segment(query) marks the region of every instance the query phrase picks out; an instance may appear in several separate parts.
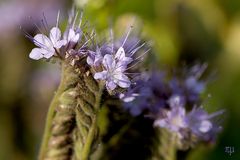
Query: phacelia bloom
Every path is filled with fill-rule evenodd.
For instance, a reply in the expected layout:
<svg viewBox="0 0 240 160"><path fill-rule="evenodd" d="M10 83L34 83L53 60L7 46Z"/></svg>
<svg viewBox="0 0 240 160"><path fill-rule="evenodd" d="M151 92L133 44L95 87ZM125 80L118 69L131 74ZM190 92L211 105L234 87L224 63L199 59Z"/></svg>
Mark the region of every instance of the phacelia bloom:
<svg viewBox="0 0 240 160"><path fill-rule="evenodd" d="M103 57L104 55L102 54L111 54L111 52L102 51L102 50L104 47L99 48L98 46L96 50L97 51L89 51L87 59L87 63L91 66L97 67L98 66L102 63Z"/></svg>
<svg viewBox="0 0 240 160"><path fill-rule="evenodd" d="M83 55L87 51L86 47L88 43L90 40L86 38L82 38L83 32L81 28L82 19L82 15L80 18L78 25L76 25L76 22L78 17L78 13L75 14L74 8L70 13L69 15L68 24L62 38L61 30L58 28L59 18L59 13L58 13L56 26L51 29L48 38L46 35L42 34L38 34L32 38L29 34L26 33L26 36L32 40L39 48L34 48L31 52L29 56L31 58L37 60L44 58L48 59L52 57L53 56L55 56L61 59L65 59L69 60L70 58L70 64L75 64L75 61L80 59L79 57ZM47 24L46 19L43 20L43 25L46 30L46 26ZM82 44L78 46L77 47L78 44Z"/></svg>
<svg viewBox="0 0 240 160"><path fill-rule="evenodd" d="M145 73L136 81L136 85L130 88L129 88L127 92L122 93L124 98L131 97L133 93L140 95L135 98L132 102L124 103L125 108L127 108L132 113L138 113L140 114L146 111L150 113L154 113L154 114L158 112L160 108L168 108L171 106L168 102L170 98L176 95L180 96L183 103L189 106L193 106L201 102L200 96L203 92L205 88L206 82L202 80L199 80L200 77L205 68L205 65L196 65L189 70L180 74L180 76L172 76L172 78L165 72L157 72ZM194 67L194 72L192 71ZM137 112L133 110L138 110ZM138 111L141 110L141 112Z"/></svg>
<svg viewBox="0 0 240 160"><path fill-rule="evenodd" d="M81 28L79 27L81 27L82 19L82 13L79 19L79 23L77 25L76 23L78 16L78 11L76 14L74 9L73 8L69 14L68 23L68 25L64 33L63 38L67 41L68 45L67 43L67 49L71 49L75 47L75 46L79 41L79 39L80 41L83 34L83 32Z"/></svg>
<svg viewBox="0 0 240 160"><path fill-rule="evenodd" d="M180 142L185 144L185 141L187 141L187 146L191 146L193 140L192 137L194 137L199 141L210 141L214 139L221 128L218 124L213 121L218 115L222 114L222 111L217 112L210 115L200 107L193 107L200 105L202 101L200 97L201 94L204 90L206 82L199 79L206 67L198 65L191 68L190 73L184 72L184 75L170 77L165 73L157 72L153 72L150 74L146 73L135 82L137 83L119 96L119 97L123 102L124 107L131 112L133 116L142 115L153 119L154 125L156 127L163 128L167 129L171 134L173 132L177 135Z"/></svg>
<svg viewBox="0 0 240 160"><path fill-rule="evenodd" d="M102 63L104 67L104 71L95 73L94 78L97 79L105 80L106 82L106 88L111 91L115 89L117 86L117 85L123 88L127 88L129 87L131 83L129 79L124 73L126 71L127 67L128 64L132 62L132 58L128 57L125 56L125 52L123 48L121 47L120 47L115 55L106 54L103 59Z"/></svg>
<svg viewBox="0 0 240 160"><path fill-rule="evenodd" d="M185 119L185 121L188 127L194 135L201 139L205 141L211 141L215 139L217 133L221 131L222 129L222 127L218 125L216 121L213 121L220 115L225 111L221 110L211 114L209 114L201 107L194 107L187 115Z"/></svg>
<svg viewBox="0 0 240 160"><path fill-rule="evenodd" d="M80 37L80 33L74 32L76 31L72 28L70 28L68 32L68 33L67 37L64 38L68 41L67 42L71 43L69 42L77 43Z"/></svg>
<svg viewBox="0 0 240 160"><path fill-rule="evenodd" d="M157 118L154 122L154 126L157 126L162 128L166 128L170 131L178 133L181 137L180 130L187 127L185 120L186 114L185 108L183 108L183 107L180 101L181 101L181 98L179 96L175 96L171 98L170 98L169 102L170 106L170 110L163 110L161 111L165 113L162 114L162 118L158 119Z"/></svg>
<svg viewBox="0 0 240 160"><path fill-rule="evenodd" d="M61 47L67 43L67 41L62 39L61 38L61 32L59 28L58 27L54 27L50 30L49 37L43 34L37 34L33 39L34 44L40 48L34 48L31 52L29 56L31 58L35 60L38 60L42 58L46 58L48 59L54 55L56 51L57 50L61 48Z"/></svg>
<svg viewBox="0 0 240 160"><path fill-rule="evenodd" d="M223 113L223 110L210 114L209 114L201 107L194 107L191 111L187 111L184 105L185 104L181 102L181 97L177 96L173 96L175 97L170 98L169 102L170 108L168 109L161 109L161 114L160 114L154 118L156 118L154 121L154 126L167 129L170 133L173 132L178 136L178 140L179 142L189 140L188 144L191 144L193 140L190 138L195 137L195 140L200 141L212 141L216 138L216 134L220 132L222 127L217 124L217 123L213 121L215 118ZM187 142L182 142L185 143Z"/></svg>
<svg viewBox="0 0 240 160"><path fill-rule="evenodd" d="M139 61L139 59L143 57L147 51L138 57L135 58L136 52L137 52L145 45L143 44L139 46L139 41L132 44L132 40L127 41L130 31L130 29L127 34L127 35L123 41L112 42L111 44L105 44L102 46L97 48L95 52L88 52L87 63L91 66L95 68L97 70L94 76L95 80L102 80L106 83L106 87L109 92L110 92L117 88L117 87L126 88L124 89L129 88L132 83L131 81L131 77L127 75L131 75L135 74L129 71L129 69L133 68ZM130 42L133 46L129 46ZM99 68L103 68L99 70Z"/></svg>

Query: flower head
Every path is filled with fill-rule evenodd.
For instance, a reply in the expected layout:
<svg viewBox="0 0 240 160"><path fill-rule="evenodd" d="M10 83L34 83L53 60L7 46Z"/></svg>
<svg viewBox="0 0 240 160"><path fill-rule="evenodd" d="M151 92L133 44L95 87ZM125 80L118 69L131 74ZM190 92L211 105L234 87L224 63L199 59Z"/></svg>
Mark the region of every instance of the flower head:
<svg viewBox="0 0 240 160"><path fill-rule="evenodd" d="M69 14L68 23L68 25L64 33L64 34L63 38L67 41L68 45L67 44L67 49L71 49L75 47L78 42L81 38L83 33L80 27L81 27L82 19L82 13L80 17L79 23L77 26L76 23L78 16L78 11L76 14L74 9L73 8Z"/></svg>
<svg viewBox="0 0 240 160"><path fill-rule="evenodd" d="M193 74L190 69L190 73L184 72L179 76L175 76L169 77L166 72L156 72L154 71L150 73L143 73L141 77L136 81L136 85L133 87L128 89L128 91L124 93L125 97L130 96L131 98L131 93L140 94L132 101L124 104L124 107L130 110L131 113L135 113L136 108L140 108L142 111L138 113L140 114L146 111L150 114L158 114L158 111L162 108L167 108L171 107L172 103L174 102L172 97L179 97L183 107L184 105L193 106L201 102L200 95L204 91L206 82L199 80L199 69L203 70L203 66L198 65L193 67L195 71ZM139 104L139 101L143 102L143 98L147 102Z"/></svg>
<svg viewBox="0 0 240 160"><path fill-rule="evenodd" d="M186 128L187 126L185 120L186 113L185 108L181 107L173 107L175 108L171 108L171 110L169 110L161 111L164 112L164 113L162 117L160 116L158 120L157 118L154 122L154 126L157 126L162 128L166 128L170 130L171 132L175 132L179 134L180 138L181 136L181 129Z"/></svg>
<svg viewBox="0 0 240 160"><path fill-rule="evenodd" d="M209 114L201 107L194 107L187 115L185 119L187 125L193 134L199 138L205 141L209 141L214 139L217 132L221 131L221 126L220 126L216 123L214 121L215 118L220 115L225 111L221 110L211 114Z"/></svg>
<svg viewBox="0 0 240 160"><path fill-rule="evenodd" d="M101 50L102 48L97 47L96 51L90 51L88 52L87 63L91 66L95 66L93 67L99 66L102 62L104 54L103 56L103 54L107 52L104 52ZM111 54L110 52L109 54Z"/></svg>
<svg viewBox="0 0 240 160"><path fill-rule="evenodd" d="M167 77L165 73L157 72L153 72L150 74L146 73L141 77L136 82L135 86L130 88L124 93L120 94L120 98L124 103L124 107L130 111L134 116L142 114L147 117L152 118L154 122L153 125L156 127L163 128L167 129L170 133L175 133L178 137L180 149L186 146L190 147L194 140L201 141L209 141L214 139L221 128L218 124L213 121L213 118L223 113L220 111L212 114L208 114L203 108L193 106L199 106L201 102L200 94L204 91L205 86L205 82L199 80L200 77L205 67L203 66L194 66L190 71L190 73L179 76L174 76L171 78Z"/></svg>
<svg viewBox="0 0 240 160"><path fill-rule="evenodd" d="M88 53L87 62L91 67L96 68L96 72L94 76L95 80L102 80L105 82L107 90L110 92L117 88L118 87L125 88L129 88L132 83L131 81L131 77L127 76L127 75L132 73L127 72L130 68L134 67L138 62L139 59L143 57L143 56L146 52L142 55L136 58L133 58L134 54L140 49L142 48L144 44L140 46L138 46L139 41L135 43L134 44L134 45L130 47L129 44L130 42L132 45L132 41L127 41L130 31L130 29L127 34L127 35L123 41L112 42L111 44L105 44L102 46L97 48L95 52L90 52Z"/></svg>
<svg viewBox="0 0 240 160"><path fill-rule="evenodd" d="M127 88L129 87L131 83L129 79L124 73L124 72L127 68L127 65L132 62L132 58L128 57L125 56L125 52L123 48L121 47L120 47L115 55L106 54L103 58L102 65L103 63L104 69L102 72L99 72L95 73L94 78L97 79L105 80L106 82L106 88L111 91L115 89L117 86L117 85L123 88Z"/></svg>
<svg viewBox="0 0 240 160"><path fill-rule="evenodd" d="M54 27L50 30L49 37L43 34L37 34L33 39L34 44L40 48L34 48L31 52L29 56L29 57L33 59L38 60L42 58L46 58L48 59L54 55L57 49L59 49L68 42L65 41L67 40L62 40L61 37L61 32L59 28L58 27Z"/></svg>
<svg viewBox="0 0 240 160"><path fill-rule="evenodd" d="M212 120L223 113L223 110L221 110L212 114L208 114L202 107L194 107L191 111L187 112L185 108L185 106L183 106L179 103L173 107L169 109L165 109L161 110L161 114L158 115L154 121L154 126L167 129L170 133L173 132L177 135L178 135L178 142L180 147L181 145L180 150L185 144L185 148L187 147L196 141L206 141L204 142L212 141L216 138L216 134L220 132L221 130L221 126L220 126ZM196 137L193 140L192 137Z"/></svg>

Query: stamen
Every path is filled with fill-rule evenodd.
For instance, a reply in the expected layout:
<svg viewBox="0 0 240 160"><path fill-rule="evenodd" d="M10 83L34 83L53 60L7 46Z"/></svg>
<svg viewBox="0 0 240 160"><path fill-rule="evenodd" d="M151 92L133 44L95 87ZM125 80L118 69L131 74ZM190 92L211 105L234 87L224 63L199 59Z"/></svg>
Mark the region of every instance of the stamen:
<svg viewBox="0 0 240 160"><path fill-rule="evenodd" d="M208 118L209 119L213 118L214 117L224 113L226 111L223 110L219 110L221 111L218 111L209 115Z"/></svg>
<svg viewBox="0 0 240 160"><path fill-rule="evenodd" d="M137 62L126 69L127 70L128 70L134 67L142 61L139 61ZM139 60L138 59L143 57L150 49L148 49L148 50L144 52L144 53L135 59L135 60Z"/></svg>
<svg viewBox="0 0 240 160"><path fill-rule="evenodd" d="M130 27L124 40L121 47L123 47L128 38L131 31L133 27L134 26L130 26Z"/></svg>
<svg viewBox="0 0 240 160"><path fill-rule="evenodd" d="M151 49L149 47L149 49L145 51L142 55L138 56L135 60L137 60L143 57L146 53L150 51Z"/></svg>
<svg viewBox="0 0 240 160"><path fill-rule="evenodd" d="M132 51L130 53L130 57L131 57L140 49L146 44L144 42L143 44L136 48Z"/></svg>
<svg viewBox="0 0 240 160"><path fill-rule="evenodd" d="M40 47L45 49L47 48L43 48L46 46L42 44L34 39L34 37L33 37L26 31L20 26L20 30L25 34L25 37L29 38L31 41L37 44L39 45L37 46L41 46Z"/></svg>
<svg viewBox="0 0 240 160"><path fill-rule="evenodd" d="M129 50L130 54L134 49L138 44L139 44L140 40L138 40Z"/></svg>
<svg viewBox="0 0 240 160"><path fill-rule="evenodd" d="M28 17L37 29L41 34L44 34L36 23L34 23L33 18L30 16Z"/></svg>
<svg viewBox="0 0 240 160"><path fill-rule="evenodd" d="M113 55L114 49L114 37L112 27L110 30L110 36L112 44L111 47L111 52Z"/></svg>
<svg viewBox="0 0 240 160"><path fill-rule="evenodd" d="M60 14L60 10L59 9L57 16L56 27L58 27L59 23Z"/></svg>
<svg viewBox="0 0 240 160"><path fill-rule="evenodd" d="M72 29L74 29L75 23L78 16L78 12L75 13L77 14L75 14L72 26Z"/></svg>
<svg viewBox="0 0 240 160"><path fill-rule="evenodd" d="M44 22L44 19L42 19L41 22L43 26L43 27L45 30L45 32L48 32L47 27Z"/></svg>
<svg viewBox="0 0 240 160"><path fill-rule="evenodd" d="M46 28L51 28L49 26L45 15L43 11L43 16Z"/></svg>
<svg viewBox="0 0 240 160"><path fill-rule="evenodd" d="M78 25L80 29L82 23L83 13L84 12L81 12L80 17L79 25Z"/></svg>

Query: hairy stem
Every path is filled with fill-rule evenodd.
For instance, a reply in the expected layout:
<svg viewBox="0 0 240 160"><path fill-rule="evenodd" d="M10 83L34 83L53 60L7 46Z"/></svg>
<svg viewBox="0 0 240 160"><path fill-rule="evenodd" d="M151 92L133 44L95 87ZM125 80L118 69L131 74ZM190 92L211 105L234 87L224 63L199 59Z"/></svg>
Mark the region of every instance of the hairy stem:
<svg viewBox="0 0 240 160"><path fill-rule="evenodd" d="M46 126L42 144L39 156L39 160L88 160L91 154L98 147L97 143L99 138L97 120L98 112L100 108L100 104L102 95L103 86L100 82L96 82L93 77L91 71L86 68L82 68L78 69L66 63L62 62L62 77L60 85L50 106L49 111L47 118Z"/></svg>
<svg viewBox="0 0 240 160"><path fill-rule="evenodd" d="M159 132L158 134L159 142L157 146L156 151L153 156L152 160L176 160L176 147L177 135L173 133L171 133L164 129L159 129L158 132Z"/></svg>
<svg viewBox="0 0 240 160"><path fill-rule="evenodd" d="M45 127L42 141L41 145L38 159L41 160L43 160L45 156L47 149L49 139L51 134L51 130L52 122L55 112L55 108L56 108L59 102L58 101L59 97L62 93L64 91L65 81L64 67L62 67L62 71L61 80L58 88L53 98L49 107L48 113L47 115Z"/></svg>

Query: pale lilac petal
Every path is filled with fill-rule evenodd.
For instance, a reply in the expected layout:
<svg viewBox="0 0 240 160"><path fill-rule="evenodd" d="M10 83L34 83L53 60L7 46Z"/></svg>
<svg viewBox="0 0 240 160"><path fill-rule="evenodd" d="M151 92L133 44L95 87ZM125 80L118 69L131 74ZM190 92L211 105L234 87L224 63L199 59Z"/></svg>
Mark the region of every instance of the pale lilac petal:
<svg viewBox="0 0 240 160"><path fill-rule="evenodd" d="M80 34L78 32L72 39L73 42L77 43L80 37Z"/></svg>
<svg viewBox="0 0 240 160"><path fill-rule="evenodd" d="M70 41L75 35L75 31L71 28L70 27L68 34L68 41Z"/></svg>
<svg viewBox="0 0 240 160"><path fill-rule="evenodd" d="M42 50L43 54L44 52L43 56L48 59L52 57L55 53L55 50L51 50L47 51L43 49Z"/></svg>
<svg viewBox="0 0 240 160"><path fill-rule="evenodd" d="M132 96L133 97L127 97L123 99L123 101L128 103L129 102L133 102L131 101L135 100L136 97Z"/></svg>
<svg viewBox="0 0 240 160"><path fill-rule="evenodd" d="M59 28L57 27L53 27L50 31L50 32L49 36L53 44L57 43L56 42L60 40L61 36L61 32Z"/></svg>
<svg viewBox="0 0 240 160"><path fill-rule="evenodd" d="M127 88L130 87L131 83L131 82L127 76L121 73L119 74L115 74L114 76L114 80L119 86L123 88Z"/></svg>
<svg viewBox="0 0 240 160"><path fill-rule="evenodd" d="M112 81L107 81L106 84L107 90L111 91L115 89L116 88L116 84Z"/></svg>
<svg viewBox="0 0 240 160"><path fill-rule="evenodd" d="M39 59L43 58L43 54L41 53L41 49L39 48L36 48L32 49L32 50L29 55L30 58L35 60L39 60Z"/></svg>
<svg viewBox="0 0 240 160"><path fill-rule="evenodd" d="M167 128L167 124L165 119L158 119L154 121L154 126L165 128Z"/></svg>
<svg viewBox="0 0 240 160"><path fill-rule="evenodd" d="M52 43L48 37L42 34L36 34L38 35L34 36L34 41L35 45L36 45L41 48L48 48L52 47Z"/></svg>
<svg viewBox="0 0 240 160"><path fill-rule="evenodd" d="M124 57L121 61L125 63L126 65L132 62L134 60L132 58L128 57Z"/></svg>
<svg viewBox="0 0 240 160"><path fill-rule="evenodd" d="M78 33L76 34L74 30L70 28L69 30L68 37L68 42L70 42L70 41L75 43L79 40L80 36L80 34Z"/></svg>
<svg viewBox="0 0 240 160"><path fill-rule="evenodd" d="M94 64L95 66L99 66L103 59L103 58L100 52L98 53L99 52L95 52L98 54L95 55Z"/></svg>
<svg viewBox="0 0 240 160"><path fill-rule="evenodd" d="M92 57L89 55L87 58L87 64L91 66L94 64Z"/></svg>
<svg viewBox="0 0 240 160"><path fill-rule="evenodd" d="M67 41L65 40L59 40L61 41L57 41L54 45L54 48L58 49L67 44Z"/></svg>
<svg viewBox="0 0 240 160"><path fill-rule="evenodd" d="M112 55L108 54L106 54L103 59L103 62L102 62L104 66L107 70L109 70L115 67L115 61Z"/></svg>
<svg viewBox="0 0 240 160"><path fill-rule="evenodd" d="M127 68L128 66L127 65L131 62L129 61L130 62L124 61L121 61L117 62L116 66L116 70L115 68L116 72L124 72ZM127 57L126 56L126 58L127 58Z"/></svg>
<svg viewBox="0 0 240 160"><path fill-rule="evenodd" d="M201 122L199 129L199 131L203 133L207 133L212 127L212 123L210 121L206 120L205 120Z"/></svg>
<svg viewBox="0 0 240 160"><path fill-rule="evenodd" d="M103 72L98 72L94 74L94 79L99 79L103 80L107 78L107 71L101 71Z"/></svg>
<svg viewBox="0 0 240 160"><path fill-rule="evenodd" d="M121 61L125 56L125 52L123 47L120 47L117 52L115 56L116 60L117 60Z"/></svg>

